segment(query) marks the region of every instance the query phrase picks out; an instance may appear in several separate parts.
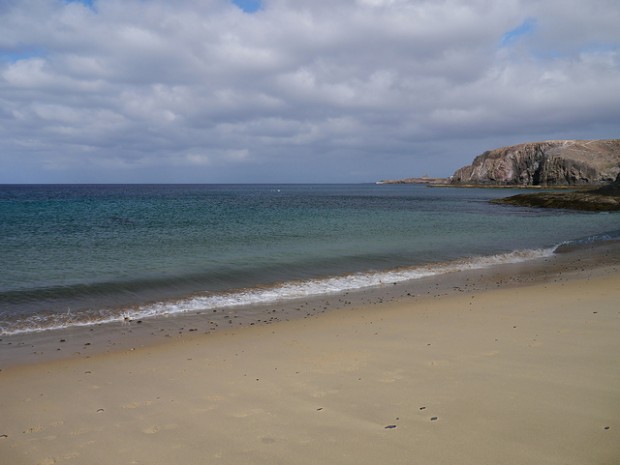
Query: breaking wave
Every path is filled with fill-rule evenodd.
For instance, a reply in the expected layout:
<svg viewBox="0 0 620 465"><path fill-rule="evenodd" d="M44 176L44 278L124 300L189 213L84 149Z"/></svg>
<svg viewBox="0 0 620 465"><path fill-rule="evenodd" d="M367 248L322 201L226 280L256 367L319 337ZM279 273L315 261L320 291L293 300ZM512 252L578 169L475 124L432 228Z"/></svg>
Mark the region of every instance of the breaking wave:
<svg viewBox="0 0 620 465"><path fill-rule="evenodd" d="M235 308L253 305L277 303L290 300L327 295L396 283L455 272L489 267L502 264L516 263L551 256L557 248L522 250L489 256L481 256L447 262L375 272L364 272L316 279L282 282L275 285L213 293L196 294L185 298L116 309L108 308L87 311L46 314L42 313L21 317L4 318L0 314L0 335L10 335L45 331L70 327L98 325L108 323L210 310Z"/></svg>

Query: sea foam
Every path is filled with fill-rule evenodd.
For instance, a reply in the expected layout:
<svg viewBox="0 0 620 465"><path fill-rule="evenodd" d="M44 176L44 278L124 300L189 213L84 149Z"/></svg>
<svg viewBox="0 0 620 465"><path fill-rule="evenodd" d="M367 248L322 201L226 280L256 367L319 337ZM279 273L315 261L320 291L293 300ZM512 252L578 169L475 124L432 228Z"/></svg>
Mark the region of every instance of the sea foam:
<svg viewBox="0 0 620 465"><path fill-rule="evenodd" d="M421 278L468 270L487 268L495 265L517 263L550 256L554 253L554 248L514 251L509 253L460 259L449 262L402 268L384 271L365 272L301 281L292 281L264 287L228 291L223 293L206 293L179 300L159 302L121 310L107 309L76 315L69 311L62 314L38 315L11 322L6 321L0 324L0 335L7 335L51 330L75 326L84 326L173 315L192 312L237 308L251 305L272 304L303 298L316 297L404 282Z"/></svg>
<svg viewBox="0 0 620 465"><path fill-rule="evenodd" d="M222 294L198 296L171 303L162 303L141 307L134 312L129 312L126 317L137 318L203 310L208 310L258 304L266 304L301 298L333 294L413 280L431 276L466 270L485 268L495 265L521 262L553 255L554 248L532 250L521 250L490 256L458 260L446 263L376 272L359 273L313 280L288 282L266 288L252 289Z"/></svg>

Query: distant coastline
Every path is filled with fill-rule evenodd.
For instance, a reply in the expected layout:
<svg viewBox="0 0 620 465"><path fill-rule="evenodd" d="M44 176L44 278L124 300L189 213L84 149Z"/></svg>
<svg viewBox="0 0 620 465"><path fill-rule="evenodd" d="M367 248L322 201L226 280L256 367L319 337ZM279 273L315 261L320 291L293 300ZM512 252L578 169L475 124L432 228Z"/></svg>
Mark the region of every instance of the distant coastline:
<svg viewBox="0 0 620 465"><path fill-rule="evenodd" d="M445 185L450 183L450 178L439 178L424 176L420 177L416 177L394 180L383 180L375 182L379 185L384 184L414 184L437 185Z"/></svg>

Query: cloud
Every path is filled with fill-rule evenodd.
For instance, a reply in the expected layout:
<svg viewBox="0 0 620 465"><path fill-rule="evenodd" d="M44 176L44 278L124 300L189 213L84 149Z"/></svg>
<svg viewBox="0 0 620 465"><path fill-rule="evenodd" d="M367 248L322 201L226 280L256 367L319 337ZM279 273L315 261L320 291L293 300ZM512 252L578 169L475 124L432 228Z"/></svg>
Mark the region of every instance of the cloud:
<svg viewBox="0 0 620 465"><path fill-rule="evenodd" d="M363 181L423 173L446 175L486 149L527 140L567 137L583 138L616 137L620 121L620 6L608 0L558 2L467 0L426 1L422 0L271 0L249 3L225 0L97 0L90 2L51 0L4 1L0 7L0 167L0 182L130 182Z"/></svg>

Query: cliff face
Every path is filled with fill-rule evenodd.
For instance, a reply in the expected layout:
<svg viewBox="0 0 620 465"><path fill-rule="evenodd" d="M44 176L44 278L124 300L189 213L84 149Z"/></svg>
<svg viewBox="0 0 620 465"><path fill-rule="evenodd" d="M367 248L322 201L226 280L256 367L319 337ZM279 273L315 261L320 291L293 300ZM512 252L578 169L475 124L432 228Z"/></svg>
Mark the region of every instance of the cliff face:
<svg viewBox="0 0 620 465"><path fill-rule="evenodd" d="M578 141L574 140L550 141L521 144L485 152L474 159L473 163L456 171L450 181L454 184L519 185L579 185L604 184L614 180L620 171L620 139L606 140Z"/></svg>

